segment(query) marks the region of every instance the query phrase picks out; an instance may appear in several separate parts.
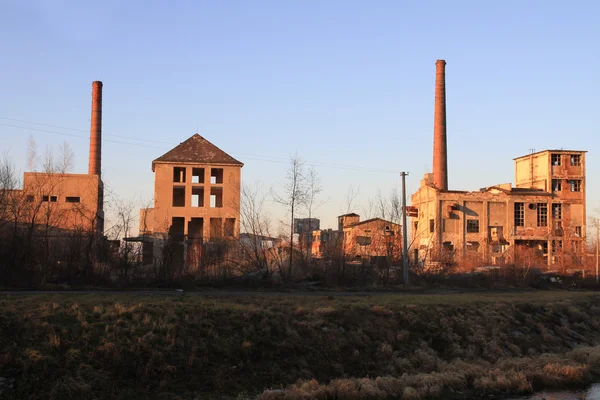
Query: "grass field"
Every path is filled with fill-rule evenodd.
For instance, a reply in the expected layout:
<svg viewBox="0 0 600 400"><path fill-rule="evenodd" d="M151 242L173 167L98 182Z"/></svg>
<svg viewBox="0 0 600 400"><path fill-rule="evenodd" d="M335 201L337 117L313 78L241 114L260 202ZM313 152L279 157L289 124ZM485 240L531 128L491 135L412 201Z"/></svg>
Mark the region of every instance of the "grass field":
<svg viewBox="0 0 600 400"><path fill-rule="evenodd" d="M600 296L591 292L531 291L436 295L312 296L261 296L209 297L192 295L79 294L3 295L0 299L0 377L15 380L12 388L0 386L1 399L203 399L207 398L324 399L404 398L408 399L525 393L544 387L560 387L591 382L600 371L600 311Z"/></svg>

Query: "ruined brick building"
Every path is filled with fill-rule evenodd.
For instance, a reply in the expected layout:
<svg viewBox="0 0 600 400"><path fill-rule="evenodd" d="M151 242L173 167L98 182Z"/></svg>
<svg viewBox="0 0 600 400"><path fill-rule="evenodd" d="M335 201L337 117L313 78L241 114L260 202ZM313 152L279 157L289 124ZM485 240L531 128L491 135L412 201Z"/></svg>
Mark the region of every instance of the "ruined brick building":
<svg viewBox="0 0 600 400"><path fill-rule="evenodd" d="M372 218L361 222L359 215L354 212L338 216L338 230L312 230L312 256L319 258L329 255L343 252L348 259L361 259L368 262L373 262L381 257L396 260L400 259L402 244L402 232L401 225L379 218Z"/></svg>
<svg viewBox="0 0 600 400"><path fill-rule="evenodd" d="M192 257L200 257L204 244L224 239L239 238L239 229L241 169L243 164L229 155L201 136L196 134L152 162L152 170L155 174L154 207L140 210L140 232L144 248L144 261L149 263L161 255L161 247L167 239L177 247L177 258L182 260L185 253L187 261Z"/></svg>
<svg viewBox="0 0 600 400"><path fill-rule="evenodd" d="M585 249L586 217L585 151L565 150L545 150L515 158L515 186L509 183L489 186L473 192L450 190L448 184L446 122L445 61L439 59L436 64L436 85L435 96L433 173L426 174L417 191L412 195L408 215L412 217L412 255L422 263L429 264L446 260L450 257L459 262L471 261L476 264L524 263L535 257L559 268L577 267L581 265Z"/></svg>
<svg viewBox="0 0 600 400"><path fill-rule="evenodd" d="M102 92L103 85L99 80L92 83L92 100L89 163L88 174L75 174L50 169L43 172L24 172L23 189L7 191L1 194L2 199L1 204L3 209L0 218L31 227L38 227L51 231L53 236L78 232L94 233L98 237L102 237L104 230L103 183L101 178Z"/></svg>

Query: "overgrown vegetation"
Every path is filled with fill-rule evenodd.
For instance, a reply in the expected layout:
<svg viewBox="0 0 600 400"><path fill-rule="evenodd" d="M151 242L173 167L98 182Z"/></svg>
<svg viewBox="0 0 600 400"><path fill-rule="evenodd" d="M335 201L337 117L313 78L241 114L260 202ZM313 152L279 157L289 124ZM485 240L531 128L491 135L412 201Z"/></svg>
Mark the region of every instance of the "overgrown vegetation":
<svg viewBox="0 0 600 400"><path fill-rule="evenodd" d="M14 380L14 388L4 390L3 399L147 399L192 399L225 397L273 399L347 399L406 398L469 397L481 394L527 393L542 387L560 387L589 383L600 371L600 330L600 296L586 292L527 292L506 294L402 295L351 297L291 296L232 297L107 295L3 295L0 301L0 376Z"/></svg>

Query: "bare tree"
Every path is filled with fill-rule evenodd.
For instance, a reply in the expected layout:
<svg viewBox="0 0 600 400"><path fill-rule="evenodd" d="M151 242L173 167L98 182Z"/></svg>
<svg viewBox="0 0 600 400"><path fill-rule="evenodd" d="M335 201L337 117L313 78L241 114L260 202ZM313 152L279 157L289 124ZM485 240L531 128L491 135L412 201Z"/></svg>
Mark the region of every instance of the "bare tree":
<svg viewBox="0 0 600 400"><path fill-rule="evenodd" d="M360 192L360 187L358 186L350 185L348 189L345 201L345 208L344 213L351 213L354 207L358 207L358 204L356 204L356 200Z"/></svg>
<svg viewBox="0 0 600 400"><path fill-rule="evenodd" d="M47 173L51 173L56 172L55 169L54 159L53 152L50 146L47 146L44 155L43 163L42 167L44 172Z"/></svg>
<svg viewBox="0 0 600 400"><path fill-rule="evenodd" d="M71 148L65 140L60 148L59 153L60 158L59 160L60 164L56 166L56 169L63 174L69 172L73 168L74 158L74 154Z"/></svg>
<svg viewBox="0 0 600 400"><path fill-rule="evenodd" d="M312 233L313 229L312 220L314 213L325 202L319 201L318 197L323 190L322 181L317 171L311 166L306 176L306 188L305 207L307 211L309 224L309 231L306 235L305 239L308 238L307 243L310 246L312 242ZM306 254L310 254L310 250Z"/></svg>
<svg viewBox="0 0 600 400"><path fill-rule="evenodd" d="M273 197L276 202L286 207L290 214L290 246L288 278L292 279L293 265L293 246L294 224L294 218L298 208L304 204L306 200L306 178L304 169L305 163L303 159L297 154L290 157L290 163L287 171L286 180L284 187L284 193L280 195L273 193Z"/></svg>

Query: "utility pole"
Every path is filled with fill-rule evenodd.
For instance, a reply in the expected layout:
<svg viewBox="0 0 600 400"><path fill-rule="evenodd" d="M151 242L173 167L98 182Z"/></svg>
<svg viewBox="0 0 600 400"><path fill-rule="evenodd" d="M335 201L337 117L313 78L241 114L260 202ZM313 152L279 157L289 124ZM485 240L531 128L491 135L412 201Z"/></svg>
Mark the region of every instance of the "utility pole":
<svg viewBox="0 0 600 400"><path fill-rule="evenodd" d="M406 190L405 177L409 174L406 172L401 172L402 182L402 219L403 241L402 257L403 259L403 274L404 284L407 285L409 284L408 252L407 229L406 206Z"/></svg>
<svg viewBox="0 0 600 400"><path fill-rule="evenodd" d="M596 220L596 286L598 283L598 246L600 246L600 222L597 217Z"/></svg>

